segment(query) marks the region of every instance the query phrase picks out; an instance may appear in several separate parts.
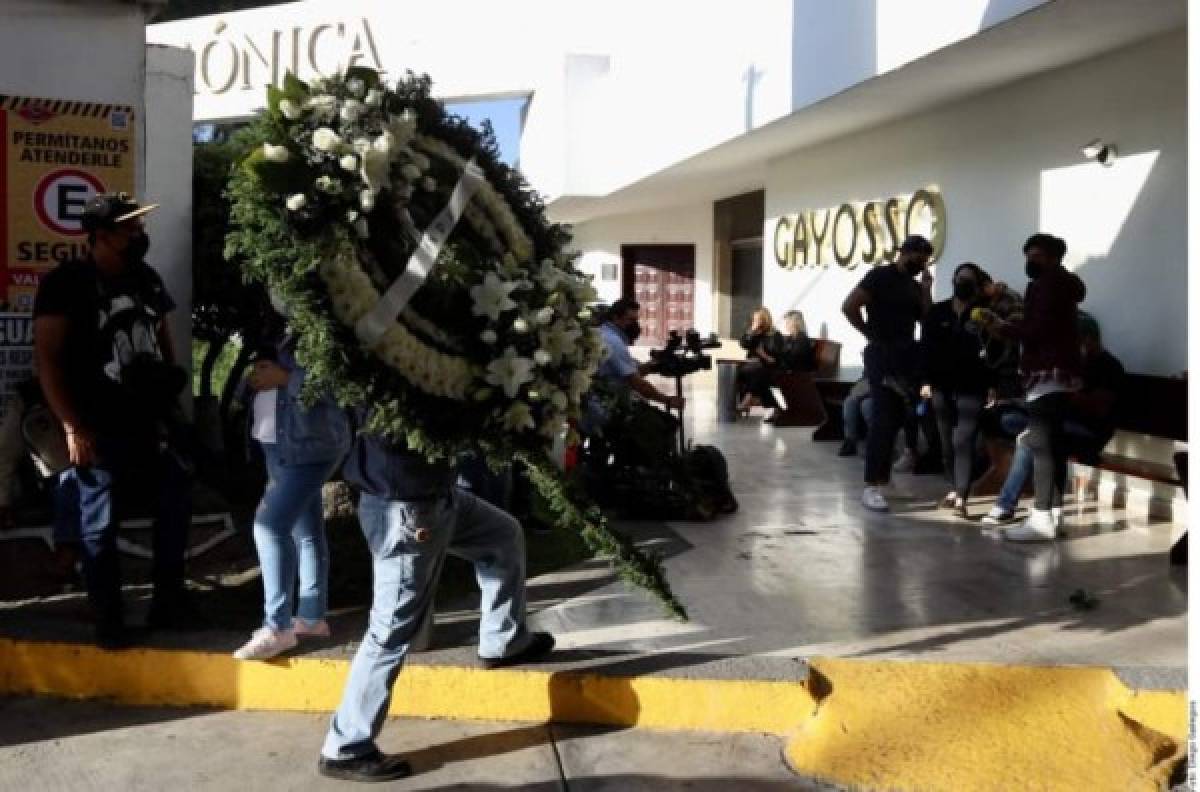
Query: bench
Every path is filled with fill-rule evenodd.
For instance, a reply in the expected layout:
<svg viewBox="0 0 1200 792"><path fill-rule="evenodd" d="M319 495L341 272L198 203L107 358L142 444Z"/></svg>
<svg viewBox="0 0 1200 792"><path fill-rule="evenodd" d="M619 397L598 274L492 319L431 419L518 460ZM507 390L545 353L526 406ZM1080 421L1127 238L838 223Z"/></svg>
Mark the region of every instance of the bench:
<svg viewBox="0 0 1200 792"><path fill-rule="evenodd" d="M822 382L836 377L840 366L841 344L823 339L813 339L816 367L813 372L787 371L774 371L771 376L771 385L783 399L768 421L778 427L807 427L820 426L829 422L821 387ZM744 363L744 359L721 358L716 361L718 365L718 422L731 422L736 420L736 378L737 366Z"/></svg>

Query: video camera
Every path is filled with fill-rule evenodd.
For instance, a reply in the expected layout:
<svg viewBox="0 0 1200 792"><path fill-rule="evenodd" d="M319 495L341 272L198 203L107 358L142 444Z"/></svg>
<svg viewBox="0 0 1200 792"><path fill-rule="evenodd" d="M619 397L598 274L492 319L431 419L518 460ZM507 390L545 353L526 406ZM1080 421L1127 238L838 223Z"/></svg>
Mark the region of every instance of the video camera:
<svg viewBox="0 0 1200 792"><path fill-rule="evenodd" d="M694 329L689 329L682 337L676 329L671 331L663 348L649 351L653 367L653 372L666 377L681 378L701 370L710 370L712 366L712 357L702 352L707 349L719 348L722 344L714 333L703 339Z"/></svg>

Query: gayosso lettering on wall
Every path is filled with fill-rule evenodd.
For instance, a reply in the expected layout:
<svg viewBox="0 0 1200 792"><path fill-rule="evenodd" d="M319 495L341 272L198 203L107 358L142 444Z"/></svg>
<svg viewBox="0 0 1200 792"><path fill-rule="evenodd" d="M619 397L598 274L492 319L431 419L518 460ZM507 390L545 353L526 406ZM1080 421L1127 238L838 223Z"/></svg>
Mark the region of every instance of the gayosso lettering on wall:
<svg viewBox="0 0 1200 792"><path fill-rule="evenodd" d="M854 269L861 263L870 265L893 262L903 240L908 234L921 234L930 240L934 248L933 261L937 261L944 250L947 230L947 214L943 195L936 186L928 186L909 195L862 202L848 202L834 208L806 210L781 216L776 222L774 234L774 251L777 264L785 270L808 268L827 267L832 263L847 269Z"/></svg>

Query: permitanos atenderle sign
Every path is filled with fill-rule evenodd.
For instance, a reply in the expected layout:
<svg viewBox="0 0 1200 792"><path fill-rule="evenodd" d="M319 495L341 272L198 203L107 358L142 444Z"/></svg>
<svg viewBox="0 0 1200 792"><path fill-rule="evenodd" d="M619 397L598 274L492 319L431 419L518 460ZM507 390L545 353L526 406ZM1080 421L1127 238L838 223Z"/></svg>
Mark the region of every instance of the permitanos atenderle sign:
<svg viewBox="0 0 1200 792"><path fill-rule="evenodd" d="M910 234L921 234L930 240L934 249L933 262L939 259L945 247L947 224L946 208L942 193L935 187L926 187L909 195L880 200L844 203L835 208L808 210L779 217L774 230L774 250L777 263L784 269L827 267L831 263L852 270L860 263L873 264L893 261L904 238Z"/></svg>

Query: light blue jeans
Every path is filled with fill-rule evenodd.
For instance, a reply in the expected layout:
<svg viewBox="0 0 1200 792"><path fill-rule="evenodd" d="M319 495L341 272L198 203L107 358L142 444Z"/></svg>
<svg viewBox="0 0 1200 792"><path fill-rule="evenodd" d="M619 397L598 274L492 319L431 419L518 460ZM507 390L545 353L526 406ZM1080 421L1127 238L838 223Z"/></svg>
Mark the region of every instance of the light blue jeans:
<svg viewBox="0 0 1200 792"><path fill-rule="evenodd" d="M997 506L1008 512L1014 512L1017 508L1020 496L1034 469L1034 452L1018 437L1009 472L996 502ZM1068 420L1064 424L1064 435L1067 445L1064 453L1085 448L1097 454L1105 445L1083 425ZM1059 490L1052 505L1061 507L1065 486L1065 481L1055 482ZM1005 428L1020 425L1017 420L1005 423Z"/></svg>
<svg viewBox="0 0 1200 792"><path fill-rule="evenodd" d="M392 688L404 662L410 645L435 597L436 576L448 551L473 563L481 593L481 619L479 631L479 656L486 658L508 657L523 651L531 640L525 626L525 550L521 526L511 515L457 487L445 495L424 501L391 501L364 493L359 504L360 523L373 559L374 591L367 632L352 662L341 703L333 717L321 754L330 759L356 758L372 753L390 705Z"/></svg>
<svg viewBox="0 0 1200 792"><path fill-rule="evenodd" d="M265 626L278 630L291 628L294 615L310 622L325 618L327 606L329 557L324 525L321 492L323 485L336 468L337 460L316 464L281 466L276 444L262 443L261 447L266 461L268 482L255 516L253 531L262 574L264 593Z"/></svg>

